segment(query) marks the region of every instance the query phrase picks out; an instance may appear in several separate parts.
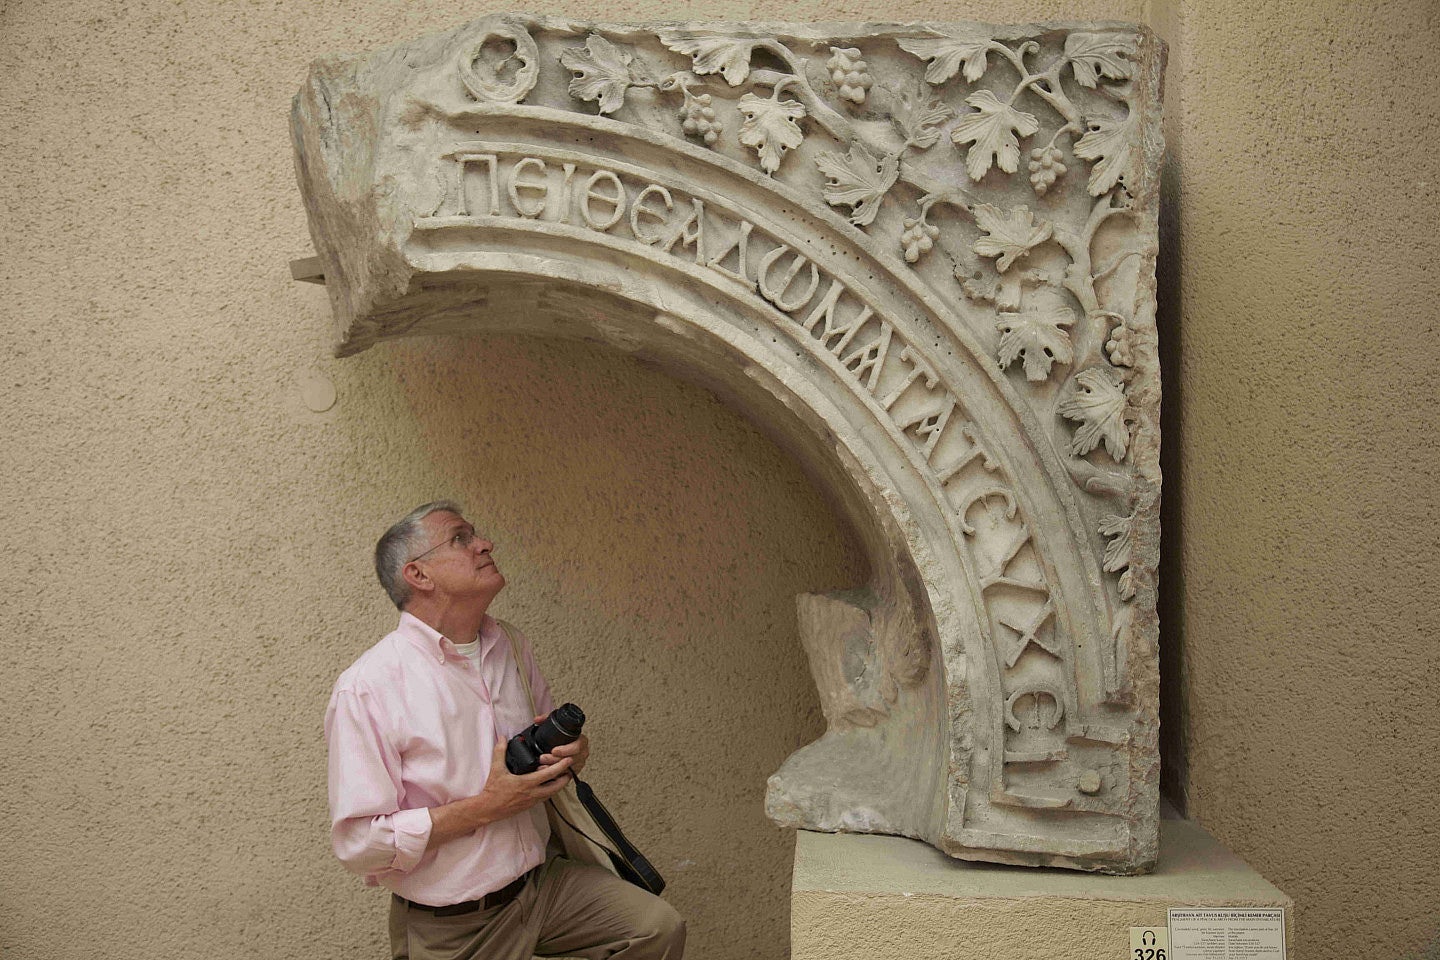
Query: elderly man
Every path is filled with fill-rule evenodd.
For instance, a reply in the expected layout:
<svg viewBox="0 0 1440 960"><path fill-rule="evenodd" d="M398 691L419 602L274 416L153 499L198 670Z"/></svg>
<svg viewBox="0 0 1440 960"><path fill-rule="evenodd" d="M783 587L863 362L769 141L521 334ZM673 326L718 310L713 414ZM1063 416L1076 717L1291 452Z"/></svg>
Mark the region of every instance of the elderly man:
<svg viewBox="0 0 1440 960"><path fill-rule="evenodd" d="M678 960L683 953L685 926L669 904L599 868L547 854L548 827L542 801L564 787L586 762L590 746L585 736L544 756L539 771L516 777L504 766L504 743L534 720L519 670L527 671L538 711L550 711L554 704L528 644L516 633L521 662L517 664L506 628L486 613L491 602L507 583L492 558L493 544L475 531L454 502L436 502L418 507L388 530L376 545L377 576L401 612L398 628L361 656L337 681L325 716L333 848L347 868L391 890L390 937L393 958L519 960L535 955Z"/></svg>

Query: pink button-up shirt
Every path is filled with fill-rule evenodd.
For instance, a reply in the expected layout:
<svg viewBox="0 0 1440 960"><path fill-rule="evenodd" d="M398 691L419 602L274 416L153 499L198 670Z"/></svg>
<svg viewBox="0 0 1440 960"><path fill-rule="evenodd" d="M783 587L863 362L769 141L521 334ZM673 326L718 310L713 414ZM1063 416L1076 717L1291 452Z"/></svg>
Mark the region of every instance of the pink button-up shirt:
<svg viewBox="0 0 1440 960"><path fill-rule="evenodd" d="M497 737L507 739L534 721L508 642L496 621L487 616L481 628L479 670L444 636L414 616L402 612L398 628L361 656L336 682L325 717L325 734L329 749L329 801L334 852L348 869L415 902L438 906L475 899L500 888L543 861L549 832L541 806L426 850L432 824L428 808L480 794L487 779ZM527 642L513 627L541 714L553 710L551 696Z"/></svg>

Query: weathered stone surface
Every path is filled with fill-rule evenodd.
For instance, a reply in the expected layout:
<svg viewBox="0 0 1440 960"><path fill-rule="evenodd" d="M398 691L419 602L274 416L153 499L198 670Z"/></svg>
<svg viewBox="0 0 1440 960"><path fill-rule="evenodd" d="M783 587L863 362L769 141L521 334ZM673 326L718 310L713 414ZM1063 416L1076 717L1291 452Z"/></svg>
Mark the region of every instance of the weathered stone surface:
<svg viewBox="0 0 1440 960"><path fill-rule="evenodd" d="M706 384L769 428L833 493L868 545L871 582L849 592L799 598L800 625L830 729L820 740L796 752L769 781L766 811L781 825L916 836L957 857L1124 873L1148 870L1156 859L1157 705L1155 582L1158 542L1159 386L1154 311L1161 46L1147 31L1123 24L600 24L499 15L369 55L318 61L293 110L298 172L345 355L395 336L488 329L598 338Z"/></svg>

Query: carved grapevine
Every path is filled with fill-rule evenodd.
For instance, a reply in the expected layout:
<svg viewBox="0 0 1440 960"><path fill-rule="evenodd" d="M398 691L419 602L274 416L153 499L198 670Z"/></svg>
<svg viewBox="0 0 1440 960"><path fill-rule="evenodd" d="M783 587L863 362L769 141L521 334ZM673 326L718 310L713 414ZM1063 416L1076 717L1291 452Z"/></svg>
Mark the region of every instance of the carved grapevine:
<svg viewBox="0 0 1440 960"><path fill-rule="evenodd" d="M875 512L871 580L816 624L811 664L868 703L874 693L887 728L939 738L925 768L940 795L915 807L901 831L934 830L943 849L997 849L1042 863L1079 851L1129 867L1148 856L1154 764L1154 583L1158 498L1158 380L1153 309L1160 50L1146 33L1121 27L839 24L625 25L501 13L359 62L344 57L319 66L296 103L301 179L349 351L407 332L551 317L629 351L727 367L717 379L781 401L816 437L835 473L857 483L856 508ZM357 241L369 252L346 260L339 244ZM847 800L837 817L871 809Z"/></svg>
<svg viewBox="0 0 1440 960"><path fill-rule="evenodd" d="M678 60L642 63L642 37L597 29L559 57L572 76L569 93L607 116L624 108L627 94L639 87L676 100L676 134L709 149L730 151L735 143L766 176L806 177L786 159L811 138L823 138L834 146L810 152L806 164L824 201L866 233L898 231L898 257L936 282L929 261L940 249L953 264L951 293L995 306L994 360L1056 417L1056 444L1083 490L1117 501L1094 532L1107 538L1103 569L1117 575L1117 593L1127 602L1136 594L1128 547L1137 496L1128 461L1134 415L1128 396L1136 349L1123 304L1106 300L1106 280L1121 268L1128 253L1097 269L1092 259L1097 234L1110 218L1132 215L1132 187L1140 173L1139 116L1133 102L1139 37L1123 32L1070 32L1046 60L1036 40L1005 42L982 32L870 39L923 62L923 80L887 86L873 74L876 51L777 36L722 36L678 28L649 35ZM999 188L1013 176L1023 177L1035 204L1007 201ZM974 237L957 245L951 236L956 218L973 223ZM1086 204L1078 229L1062 226L1066 213ZM886 115L881 123L864 117L875 106Z"/></svg>

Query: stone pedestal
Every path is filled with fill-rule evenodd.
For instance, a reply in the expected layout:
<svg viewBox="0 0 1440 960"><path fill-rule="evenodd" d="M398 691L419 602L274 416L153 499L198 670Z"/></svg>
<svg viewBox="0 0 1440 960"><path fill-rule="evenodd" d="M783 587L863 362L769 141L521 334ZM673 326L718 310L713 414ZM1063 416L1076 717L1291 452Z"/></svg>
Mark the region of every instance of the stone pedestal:
<svg viewBox="0 0 1440 960"><path fill-rule="evenodd" d="M1161 821L1160 858L1155 873L1140 877L1110 877L955 861L923 843L899 838L806 832L798 833L792 891L792 960L948 960L952 958L1082 960L1128 957L1129 926L1165 926L1169 906L1284 907L1287 920L1286 942L1292 944L1293 901L1191 821Z"/></svg>

